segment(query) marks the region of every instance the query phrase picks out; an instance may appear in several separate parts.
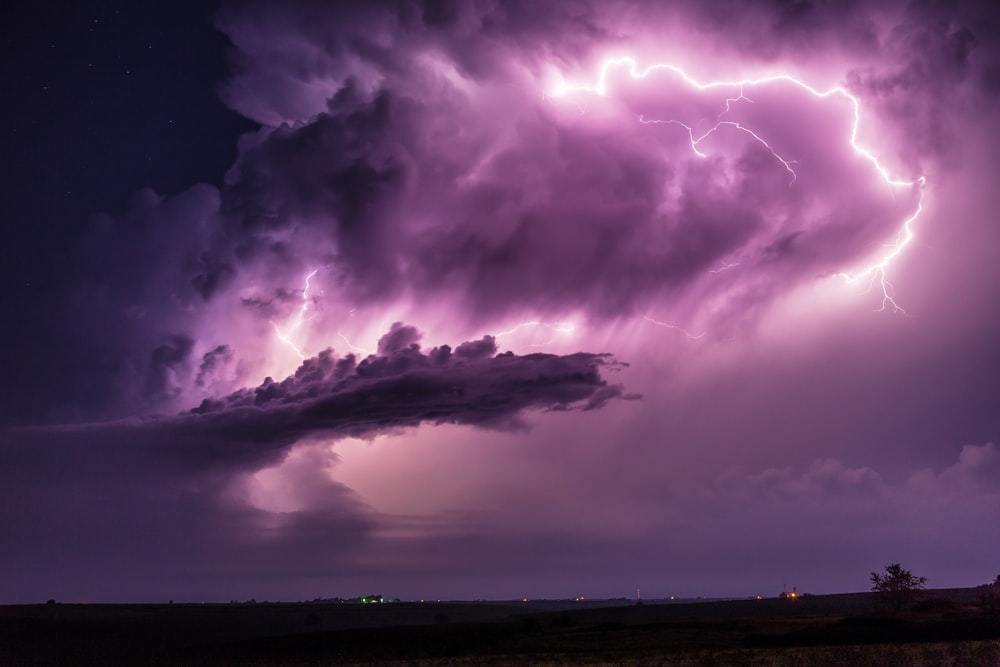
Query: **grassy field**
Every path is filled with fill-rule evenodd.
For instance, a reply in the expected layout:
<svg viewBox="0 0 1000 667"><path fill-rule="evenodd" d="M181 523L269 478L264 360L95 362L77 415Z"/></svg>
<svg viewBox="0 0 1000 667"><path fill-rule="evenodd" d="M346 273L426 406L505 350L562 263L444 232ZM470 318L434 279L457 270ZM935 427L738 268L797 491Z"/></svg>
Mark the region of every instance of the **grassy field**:
<svg viewBox="0 0 1000 667"><path fill-rule="evenodd" d="M917 610L892 615L880 611L869 594L806 597L794 601L773 599L639 605L561 602L515 603L405 603L376 605L295 603L239 605L36 605L0 607L0 665L12 667L51 665L181 665L304 666L333 665L799 665L879 665L993 667L1000 665L1000 618L975 607L971 591L929 591L935 602Z"/></svg>

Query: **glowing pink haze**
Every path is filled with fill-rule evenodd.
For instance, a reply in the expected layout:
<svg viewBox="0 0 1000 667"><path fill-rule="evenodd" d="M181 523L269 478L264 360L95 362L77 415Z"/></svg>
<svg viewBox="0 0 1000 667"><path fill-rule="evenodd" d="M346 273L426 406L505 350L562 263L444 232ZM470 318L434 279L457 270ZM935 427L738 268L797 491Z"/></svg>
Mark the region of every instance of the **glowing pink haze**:
<svg viewBox="0 0 1000 667"><path fill-rule="evenodd" d="M60 363L109 362L63 380L78 399L50 406L53 417L3 431L0 566L20 573L0 602L64 599L296 599L377 592L403 598L617 597L641 587L644 597L774 594L786 583L814 593L864 590L868 571L899 561L937 586L977 585L996 576L1000 507L997 262L995 117L1000 67L995 14L965 2L946 7L839 3L414 2L224 4L216 21L233 43L233 73L220 89L224 103L261 126L243 136L222 187L201 184L169 197L140 191L126 215L101 219L82 244L57 317L79 338Z"/></svg>

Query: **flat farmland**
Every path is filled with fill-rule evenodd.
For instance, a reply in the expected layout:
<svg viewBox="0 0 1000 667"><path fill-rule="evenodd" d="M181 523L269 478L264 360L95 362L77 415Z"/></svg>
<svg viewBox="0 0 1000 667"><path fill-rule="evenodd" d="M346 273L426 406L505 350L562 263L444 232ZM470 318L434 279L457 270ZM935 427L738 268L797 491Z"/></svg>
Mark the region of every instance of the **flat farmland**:
<svg viewBox="0 0 1000 667"><path fill-rule="evenodd" d="M391 664L396 665L786 665L929 665L1000 666L1000 618L977 607L974 588L929 592L921 608L893 615L880 610L871 594L808 596L794 600L780 599L683 602L653 601L638 605L622 601L447 602L370 604L308 603L116 605L47 604L0 607L0 665L14 667L52 665L283 665L294 666Z"/></svg>

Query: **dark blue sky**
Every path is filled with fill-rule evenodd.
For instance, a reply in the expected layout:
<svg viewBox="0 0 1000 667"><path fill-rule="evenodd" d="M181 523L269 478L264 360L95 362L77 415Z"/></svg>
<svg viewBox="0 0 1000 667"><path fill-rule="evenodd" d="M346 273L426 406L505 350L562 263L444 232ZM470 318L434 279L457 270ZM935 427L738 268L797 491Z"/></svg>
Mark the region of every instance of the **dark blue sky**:
<svg viewBox="0 0 1000 667"><path fill-rule="evenodd" d="M4 336L18 353L10 356L0 411L0 422L37 421L61 401L74 399L62 390L78 392L59 381L68 371L55 348L72 344L73 332L61 329L51 310L71 277L82 233L101 211L119 215L128 209L133 194L143 187L172 195L200 181L218 185L235 158L237 136L258 126L226 108L219 100L215 89L227 75L227 38L214 27L215 2L98 2L74 3L56 8L40 3L17 3L2 10L3 59L0 68L0 85L5 92L2 119L4 241L0 271L8 292L12 325Z"/></svg>

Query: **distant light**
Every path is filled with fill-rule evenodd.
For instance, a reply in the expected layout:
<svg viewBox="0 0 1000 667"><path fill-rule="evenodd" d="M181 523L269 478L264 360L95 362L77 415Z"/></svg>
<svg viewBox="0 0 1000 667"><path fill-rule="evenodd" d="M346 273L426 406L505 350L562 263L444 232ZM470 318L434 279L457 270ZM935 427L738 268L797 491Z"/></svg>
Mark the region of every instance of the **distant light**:
<svg viewBox="0 0 1000 667"><path fill-rule="evenodd" d="M522 601L523 603L527 603L528 601L528 599L527 598L523 598Z"/></svg>

